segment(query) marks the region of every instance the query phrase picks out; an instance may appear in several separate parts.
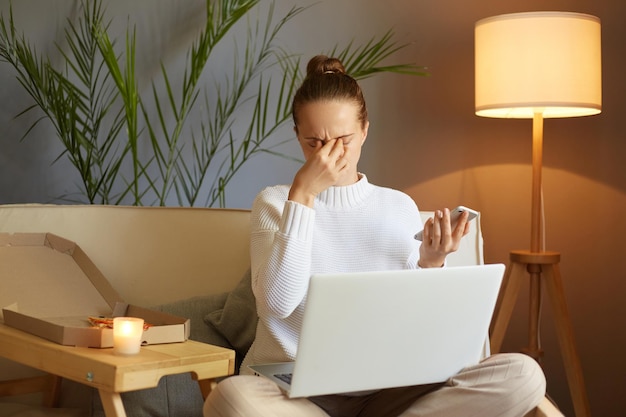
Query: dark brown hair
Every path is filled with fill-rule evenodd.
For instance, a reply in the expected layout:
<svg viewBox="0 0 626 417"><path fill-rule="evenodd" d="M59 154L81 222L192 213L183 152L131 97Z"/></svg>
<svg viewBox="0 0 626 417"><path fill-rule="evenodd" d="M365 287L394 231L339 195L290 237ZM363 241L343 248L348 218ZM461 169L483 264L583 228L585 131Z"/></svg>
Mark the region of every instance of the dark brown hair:
<svg viewBox="0 0 626 417"><path fill-rule="evenodd" d="M297 115L300 108L308 103L327 100L342 100L351 101L357 104L359 108L359 119L364 126L368 118L366 105L361 88L356 80L347 74L342 62L336 58L332 58L322 55L316 55L307 63L307 74L302 84L296 92L292 104L292 117L296 128L298 123Z"/></svg>

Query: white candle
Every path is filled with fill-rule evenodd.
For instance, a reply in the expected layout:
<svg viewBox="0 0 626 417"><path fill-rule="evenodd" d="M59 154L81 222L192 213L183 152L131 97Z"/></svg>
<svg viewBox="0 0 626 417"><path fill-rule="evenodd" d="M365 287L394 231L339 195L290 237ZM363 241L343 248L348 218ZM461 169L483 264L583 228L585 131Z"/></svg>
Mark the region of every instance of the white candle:
<svg viewBox="0 0 626 417"><path fill-rule="evenodd" d="M126 317L115 317L113 326L114 338L114 353L118 355L134 355L139 353L143 331L144 320L140 318Z"/></svg>

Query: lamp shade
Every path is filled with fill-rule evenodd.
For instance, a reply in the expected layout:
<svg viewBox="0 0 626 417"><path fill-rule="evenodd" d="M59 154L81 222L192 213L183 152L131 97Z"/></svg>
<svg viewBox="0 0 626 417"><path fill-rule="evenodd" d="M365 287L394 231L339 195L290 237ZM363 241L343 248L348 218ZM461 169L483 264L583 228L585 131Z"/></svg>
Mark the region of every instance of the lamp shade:
<svg viewBox="0 0 626 417"><path fill-rule="evenodd" d="M475 24L475 111L478 116L502 118L533 118L535 113L541 113L544 118L572 117L599 114L601 110L601 46L600 21L597 17L585 14L566 12L530 12L500 15L480 20Z"/></svg>

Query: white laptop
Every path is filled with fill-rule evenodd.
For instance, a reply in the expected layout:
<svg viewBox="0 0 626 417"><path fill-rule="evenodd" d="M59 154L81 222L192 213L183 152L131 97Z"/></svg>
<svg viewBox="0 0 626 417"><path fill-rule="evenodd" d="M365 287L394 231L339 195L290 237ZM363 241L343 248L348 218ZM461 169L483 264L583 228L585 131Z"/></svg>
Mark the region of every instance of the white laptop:
<svg viewBox="0 0 626 417"><path fill-rule="evenodd" d="M274 381L292 398L443 382L466 366L478 363L483 354L489 327L505 268L502 264L356 273L319 274L311 278L295 362L251 365L253 371Z"/></svg>

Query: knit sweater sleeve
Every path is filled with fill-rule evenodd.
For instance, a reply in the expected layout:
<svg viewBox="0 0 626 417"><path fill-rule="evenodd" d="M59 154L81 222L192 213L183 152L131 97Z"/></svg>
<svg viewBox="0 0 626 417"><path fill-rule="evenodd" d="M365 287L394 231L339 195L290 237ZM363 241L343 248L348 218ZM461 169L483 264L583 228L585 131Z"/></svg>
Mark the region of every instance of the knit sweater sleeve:
<svg viewBox="0 0 626 417"><path fill-rule="evenodd" d="M281 318L286 318L300 305L307 293L311 267L311 252L315 211L309 207L287 200L288 188L281 186L268 188L261 192L253 204L251 220L251 248L252 287L256 300L259 317L267 316Z"/></svg>

